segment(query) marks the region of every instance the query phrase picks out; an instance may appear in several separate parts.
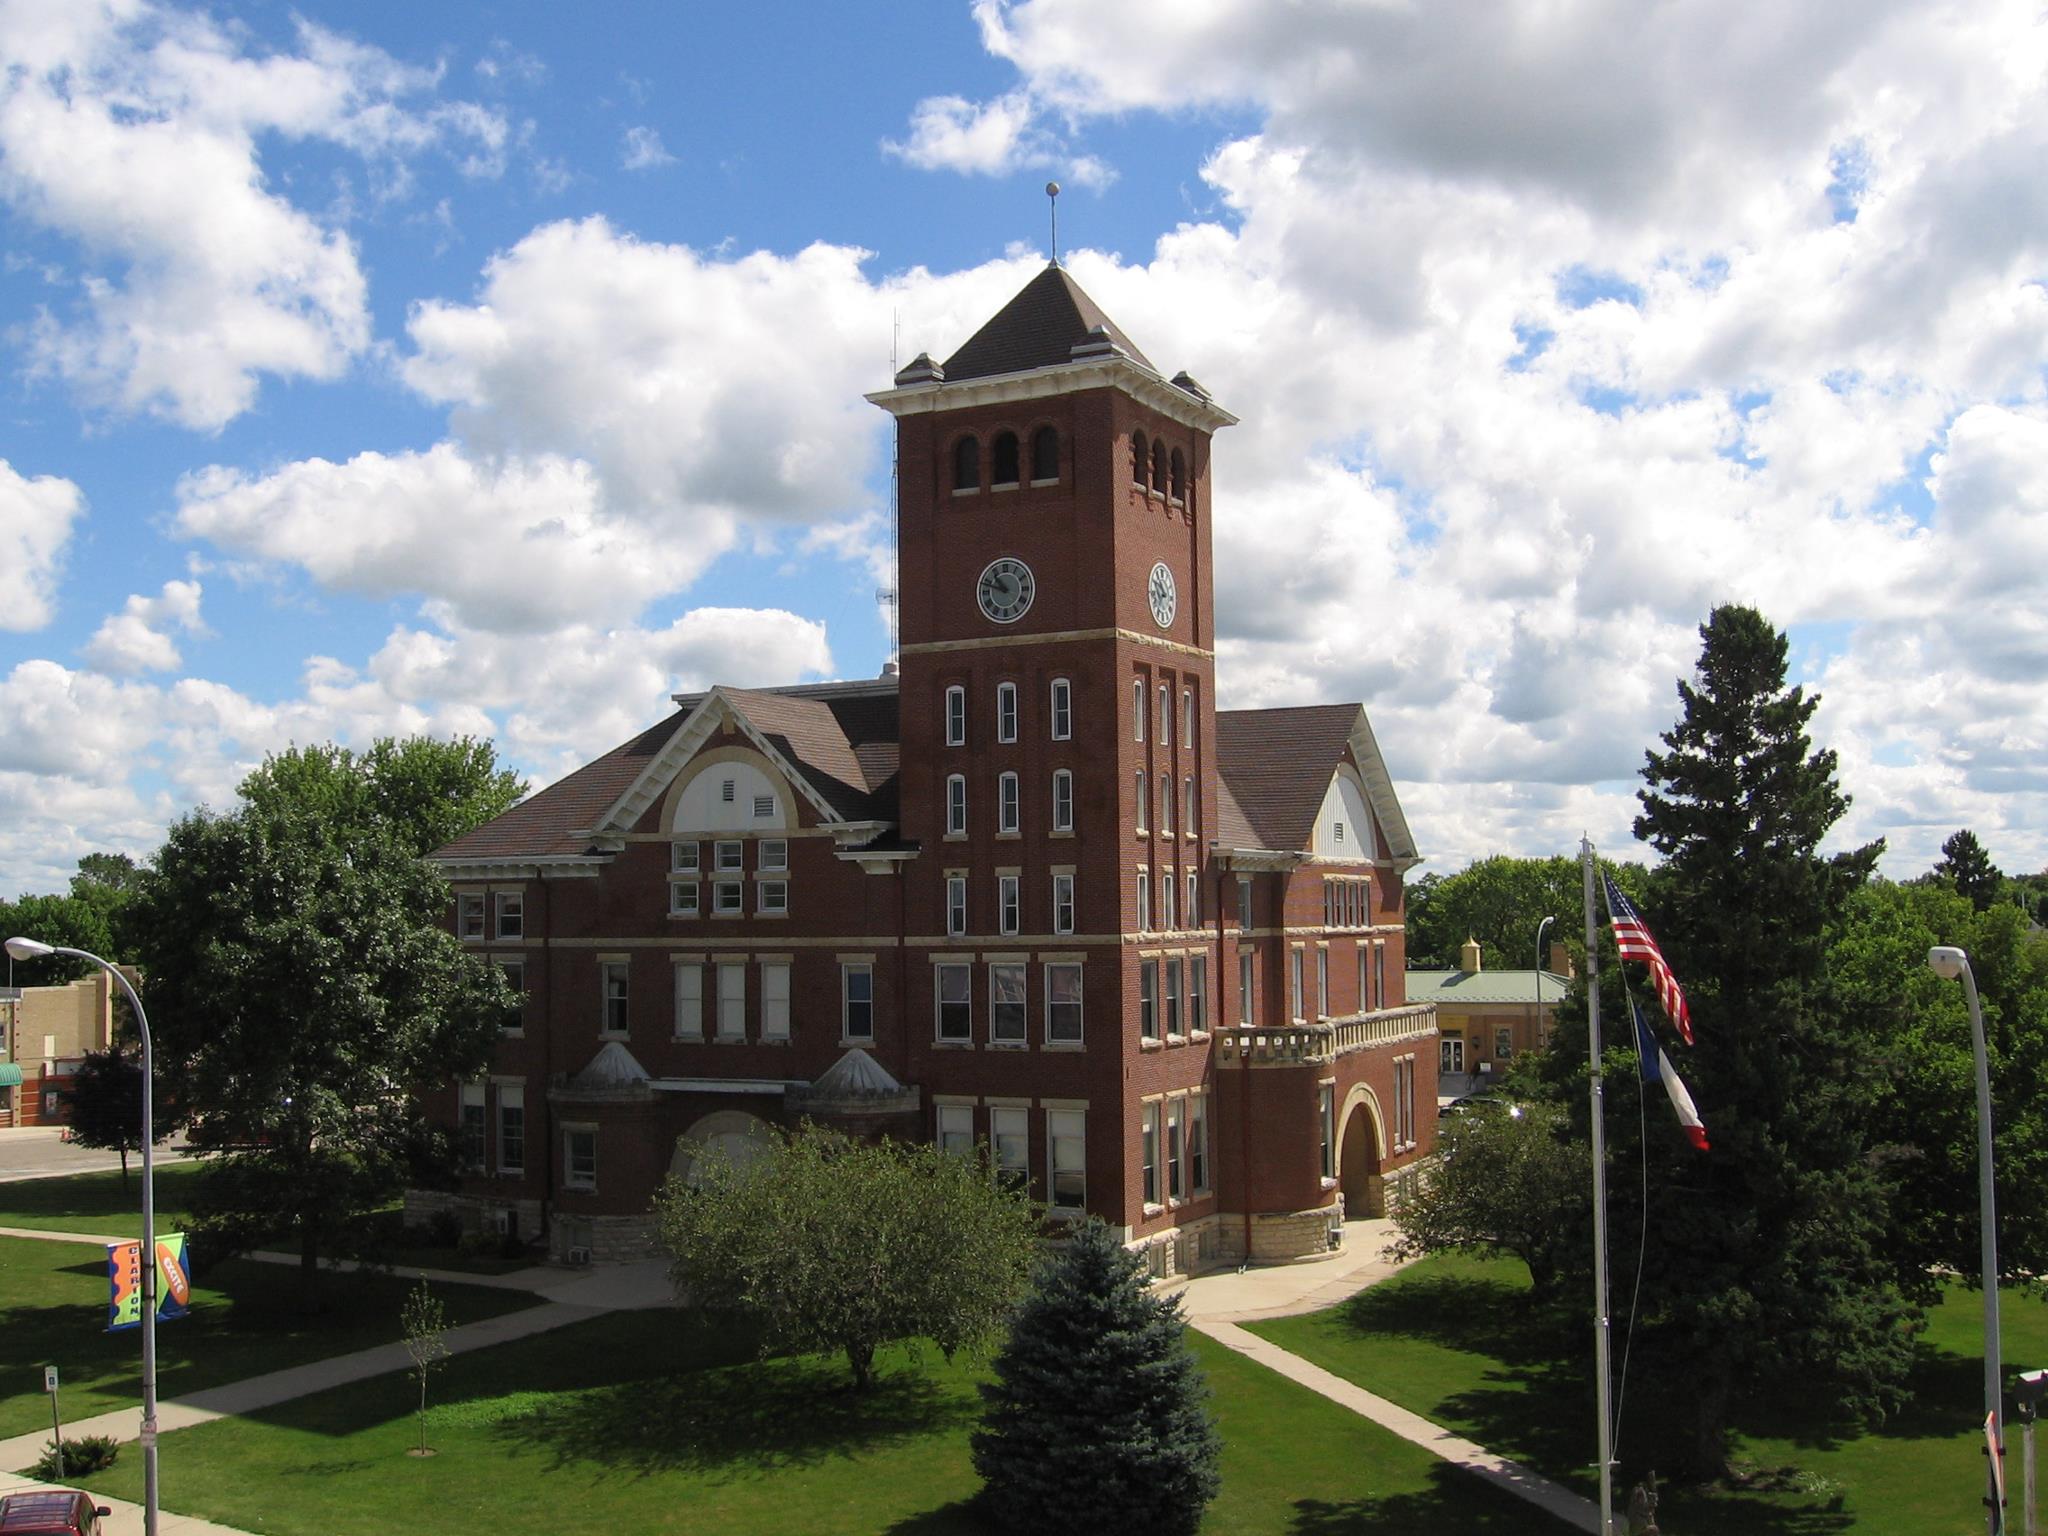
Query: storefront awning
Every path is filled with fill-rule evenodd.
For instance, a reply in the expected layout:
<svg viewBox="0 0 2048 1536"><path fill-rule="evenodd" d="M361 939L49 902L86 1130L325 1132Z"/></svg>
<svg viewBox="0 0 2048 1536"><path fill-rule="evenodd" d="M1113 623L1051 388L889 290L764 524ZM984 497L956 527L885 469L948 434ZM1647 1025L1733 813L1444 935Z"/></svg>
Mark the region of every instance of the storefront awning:
<svg viewBox="0 0 2048 1536"><path fill-rule="evenodd" d="M0 1087L20 1086L23 1081L23 1074L19 1065L11 1062L0 1062Z"/></svg>

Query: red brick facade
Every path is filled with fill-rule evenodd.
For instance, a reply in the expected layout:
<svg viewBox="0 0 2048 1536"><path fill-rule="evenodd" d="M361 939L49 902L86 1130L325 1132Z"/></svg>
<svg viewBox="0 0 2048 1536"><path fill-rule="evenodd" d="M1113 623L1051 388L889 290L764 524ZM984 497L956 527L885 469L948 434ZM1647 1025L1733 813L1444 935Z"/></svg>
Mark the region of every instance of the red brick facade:
<svg viewBox="0 0 2048 1536"><path fill-rule="evenodd" d="M743 1136L808 1116L862 1132L990 1141L1053 1206L1083 1205L1154 1248L1157 1269L1328 1251L1344 1206L1380 1208L1387 1182L1430 1150L1437 1055L1430 1016L1403 1006L1401 874L1414 857L1369 729L1356 706L1218 715L1215 704L1209 433L1232 420L1184 377L1171 385L1094 329L1067 354L1060 329L1097 312L1052 268L941 370L922 358L876 399L898 419L900 675L871 683L679 697L680 714L440 854L458 895L457 930L482 953L522 961L526 1006L482 1085L451 1091L437 1111L482 1120L482 1170L464 1187L464 1209L497 1208L555 1251L632 1252L659 1179L688 1162L677 1138ZM881 1069L862 1094L833 1093L827 1074L856 1048ZM1055 359L987 375L961 360L1036 348ZM982 579L998 560L1029 569L1029 598L996 579L984 612Z"/></svg>

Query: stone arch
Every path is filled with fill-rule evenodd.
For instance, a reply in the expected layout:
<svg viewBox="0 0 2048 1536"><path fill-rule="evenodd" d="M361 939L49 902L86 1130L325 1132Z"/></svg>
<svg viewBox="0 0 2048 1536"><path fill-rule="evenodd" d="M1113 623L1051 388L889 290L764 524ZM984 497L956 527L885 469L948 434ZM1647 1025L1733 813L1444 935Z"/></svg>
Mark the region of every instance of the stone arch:
<svg viewBox="0 0 2048 1536"><path fill-rule="evenodd" d="M722 1151L739 1166L745 1166L758 1158L773 1145L775 1137L772 1126L757 1117L741 1111L720 1111L701 1117L676 1140L669 1169L671 1175L694 1187L698 1152L702 1148Z"/></svg>
<svg viewBox="0 0 2048 1536"><path fill-rule="evenodd" d="M1384 1116L1371 1089L1363 1083L1354 1085L1346 1097L1339 1120L1338 1141L1338 1178L1348 1218L1384 1215L1380 1175L1387 1148Z"/></svg>

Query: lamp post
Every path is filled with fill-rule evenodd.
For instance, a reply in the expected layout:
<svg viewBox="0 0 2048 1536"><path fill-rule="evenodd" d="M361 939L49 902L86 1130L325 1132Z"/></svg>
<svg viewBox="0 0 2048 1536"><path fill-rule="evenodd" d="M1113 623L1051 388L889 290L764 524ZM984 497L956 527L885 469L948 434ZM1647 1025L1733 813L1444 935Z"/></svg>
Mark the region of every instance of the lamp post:
<svg viewBox="0 0 2048 1536"><path fill-rule="evenodd" d="M1996 1458L2003 1455L1999 1305L1991 1102L1986 1044L1979 999L1967 953L1959 947L1935 946L1928 951L1928 965L1940 977L1963 982L1970 1017L1977 1087L1982 1285L1984 1297L1984 1397L1989 1437L1987 1483L1988 1533L1997 1536L2005 1529L1999 1490L2003 1480Z"/></svg>
<svg viewBox="0 0 2048 1536"><path fill-rule="evenodd" d="M1554 914L1542 919L1538 927L1535 946L1536 960L1533 974L1534 988L1531 1041L1532 1049L1541 1044L1541 1007L1544 951L1543 947L1544 935L1550 925L1557 921Z"/></svg>
<svg viewBox="0 0 2048 1536"><path fill-rule="evenodd" d="M142 1183L141 1283L142 1377L143 1402L140 1441L143 1456L145 1536L158 1536L158 1482L155 1341L157 1267L155 1241L153 1191L153 1108L152 1039L142 1003L124 974L109 962L89 952L17 936L5 940L5 949L12 958L23 961L55 954L81 959L102 969L119 985L135 1015L141 1039L143 1084L141 1128Z"/></svg>

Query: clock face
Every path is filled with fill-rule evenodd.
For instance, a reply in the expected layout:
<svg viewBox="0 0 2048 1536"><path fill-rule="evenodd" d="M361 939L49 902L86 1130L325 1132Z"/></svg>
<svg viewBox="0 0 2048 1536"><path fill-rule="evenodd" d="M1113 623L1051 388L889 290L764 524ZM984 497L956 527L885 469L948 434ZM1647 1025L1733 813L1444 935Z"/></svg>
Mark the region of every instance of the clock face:
<svg viewBox="0 0 2048 1536"><path fill-rule="evenodd" d="M1174 578L1168 567L1162 561L1152 568L1148 585L1148 595L1151 611L1156 623L1163 629L1170 627L1177 611L1177 590Z"/></svg>
<svg viewBox="0 0 2048 1536"><path fill-rule="evenodd" d="M1015 558L1004 557L991 562L980 575L977 587L977 598L982 612L992 621L1006 624L1016 621L1028 611L1035 594L1035 580L1028 566Z"/></svg>

